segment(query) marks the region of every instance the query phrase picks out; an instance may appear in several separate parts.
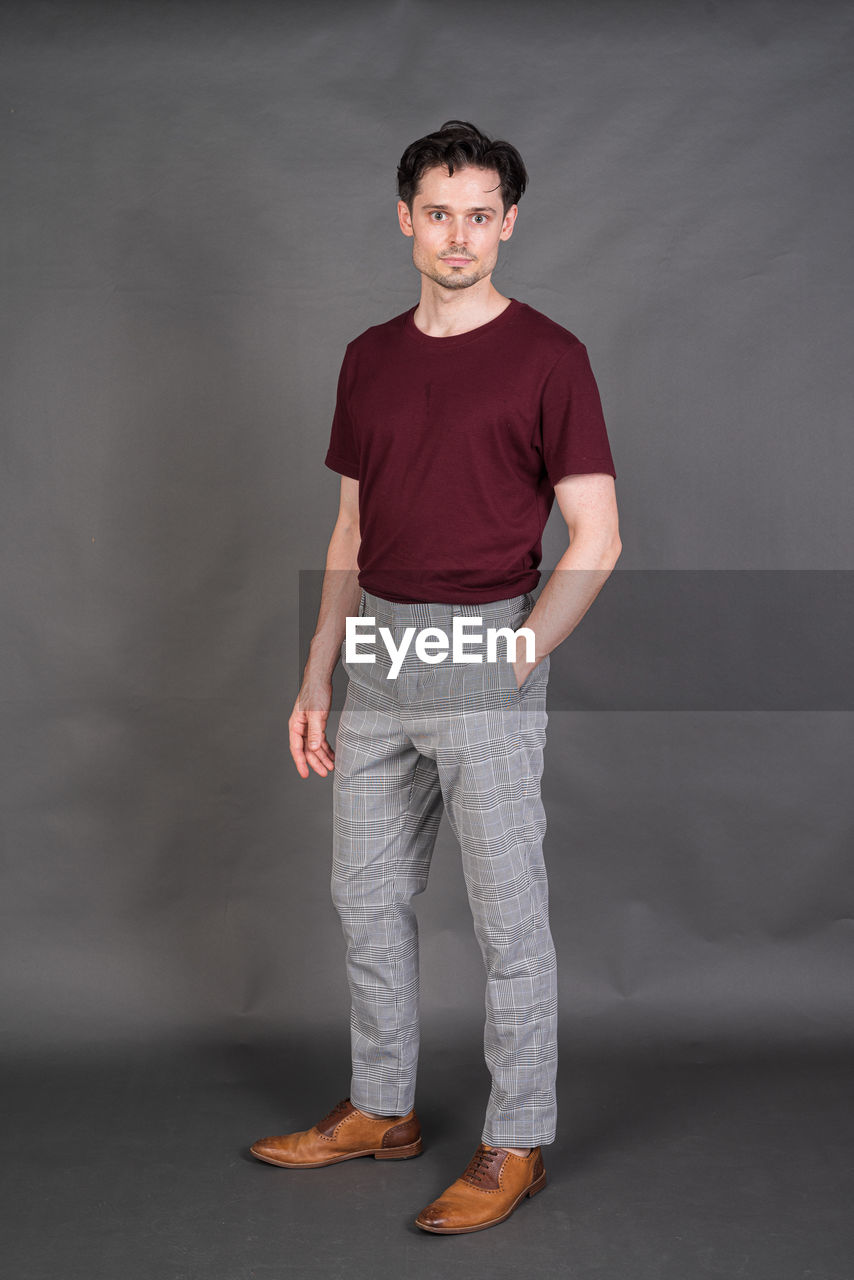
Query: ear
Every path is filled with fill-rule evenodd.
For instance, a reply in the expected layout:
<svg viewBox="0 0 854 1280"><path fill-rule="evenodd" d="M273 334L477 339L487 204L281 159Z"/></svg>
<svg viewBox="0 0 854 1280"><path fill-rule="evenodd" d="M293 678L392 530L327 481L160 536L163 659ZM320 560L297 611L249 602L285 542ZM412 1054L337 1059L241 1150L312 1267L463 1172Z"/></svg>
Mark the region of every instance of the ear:
<svg viewBox="0 0 854 1280"><path fill-rule="evenodd" d="M397 206L397 210L400 228L405 236L413 237L414 233L412 226L410 210L404 201L399 200Z"/></svg>
<svg viewBox="0 0 854 1280"><path fill-rule="evenodd" d="M515 203L507 212L503 220L501 233L499 239L504 240L509 239L513 231L518 210L518 207Z"/></svg>

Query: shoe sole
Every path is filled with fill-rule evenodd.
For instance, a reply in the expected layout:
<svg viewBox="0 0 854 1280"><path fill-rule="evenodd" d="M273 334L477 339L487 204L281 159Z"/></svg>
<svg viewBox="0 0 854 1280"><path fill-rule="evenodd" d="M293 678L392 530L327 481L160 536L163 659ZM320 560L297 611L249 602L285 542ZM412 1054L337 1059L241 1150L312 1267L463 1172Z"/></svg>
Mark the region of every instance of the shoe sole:
<svg viewBox="0 0 854 1280"><path fill-rule="evenodd" d="M337 1155L323 1161L311 1162L291 1162L280 1160L251 1151L252 1155L257 1159L278 1167L293 1168L312 1168L321 1167L357 1158L371 1156L379 1160L408 1159L420 1155L423 1150L422 1139L406 1146L364 1150Z"/></svg>
<svg viewBox="0 0 854 1280"><path fill-rule="evenodd" d="M547 1180L545 1170L539 1178L521 1193L506 1212L499 1217L473 1226L447 1227L441 1227L421 1222L417 1217L414 1222L421 1229L428 1232L438 1234L457 1234L468 1233L489 1228L506 1220L514 1211L524 1198L533 1196L545 1187Z"/></svg>

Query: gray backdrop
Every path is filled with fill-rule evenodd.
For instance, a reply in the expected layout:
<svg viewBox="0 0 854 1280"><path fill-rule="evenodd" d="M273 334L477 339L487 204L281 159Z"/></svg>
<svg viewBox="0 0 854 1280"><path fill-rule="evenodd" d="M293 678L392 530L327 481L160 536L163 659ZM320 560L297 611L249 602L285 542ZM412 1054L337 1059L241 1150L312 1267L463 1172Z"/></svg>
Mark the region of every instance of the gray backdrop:
<svg viewBox="0 0 854 1280"><path fill-rule="evenodd" d="M851 569L851 102L852 9L843 3L439 3L355 4L4 4L0 18L3 77L0 428L2 547L2 1021L7 1049L282 1033L320 1022L348 1037L342 937L330 897L331 780L299 779L288 755L286 722L298 686L298 574L321 567L337 504L338 478L323 467L339 363L348 339L416 302L419 281L396 225L394 168L406 144L455 115L519 146L532 177L495 283L575 331L587 345L600 384L618 475L624 570ZM852 1036L851 715L845 711L711 710L708 689L695 710L553 710L546 759L547 852L565 1031L577 1044L666 1038L697 1054L735 1043L837 1043ZM455 1018L476 1047L482 1022L483 976L454 843L445 823L421 915L425 1027ZM544 568L564 550L557 515L547 531Z"/></svg>

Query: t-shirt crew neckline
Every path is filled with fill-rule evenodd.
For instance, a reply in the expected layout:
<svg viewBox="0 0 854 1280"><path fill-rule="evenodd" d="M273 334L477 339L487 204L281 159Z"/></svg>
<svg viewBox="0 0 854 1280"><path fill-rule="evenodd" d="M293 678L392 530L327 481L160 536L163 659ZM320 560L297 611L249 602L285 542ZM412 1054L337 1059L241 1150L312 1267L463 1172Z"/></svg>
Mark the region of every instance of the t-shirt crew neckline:
<svg viewBox="0 0 854 1280"><path fill-rule="evenodd" d="M514 318L519 312L522 304L512 297L507 307L491 320L463 333L443 336L434 336L423 333L414 323L414 314L417 309L417 304L405 313L404 330L407 336L429 349L446 351L453 350L490 335Z"/></svg>

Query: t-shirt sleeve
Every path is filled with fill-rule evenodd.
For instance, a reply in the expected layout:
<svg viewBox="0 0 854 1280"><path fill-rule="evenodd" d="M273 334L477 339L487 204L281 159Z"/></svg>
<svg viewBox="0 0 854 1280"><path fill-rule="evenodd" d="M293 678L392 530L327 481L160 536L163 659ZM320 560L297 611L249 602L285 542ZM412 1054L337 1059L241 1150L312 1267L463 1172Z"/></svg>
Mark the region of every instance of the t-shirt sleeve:
<svg viewBox="0 0 854 1280"><path fill-rule="evenodd" d="M578 341L559 359L547 376L542 393L539 443L548 479L555 486L565 475L585 473L604 473L616 476L598 388L584 344Z"/></svg>
<svg viewBox="0 0 854 1280"><path fill-rule="evenodd" d="M353 364L351 352L348 345L339 374L335 407L328 450L325 459L325 465L334 471L354 479L358 480L360 475L360 462L358 442L350 410L350 391L352 383Z"/></svg>

